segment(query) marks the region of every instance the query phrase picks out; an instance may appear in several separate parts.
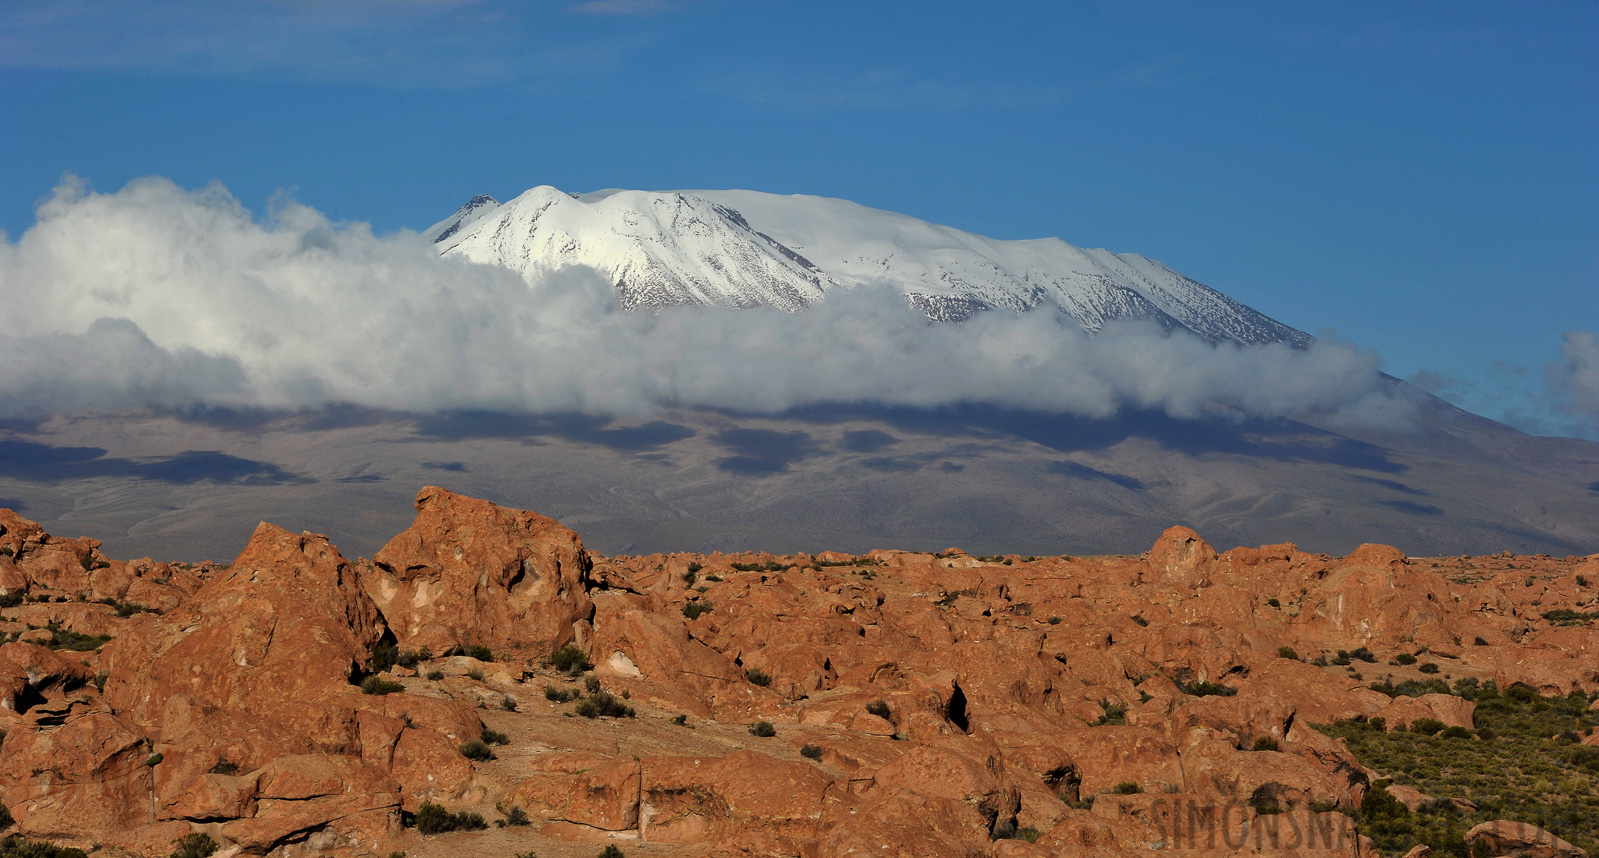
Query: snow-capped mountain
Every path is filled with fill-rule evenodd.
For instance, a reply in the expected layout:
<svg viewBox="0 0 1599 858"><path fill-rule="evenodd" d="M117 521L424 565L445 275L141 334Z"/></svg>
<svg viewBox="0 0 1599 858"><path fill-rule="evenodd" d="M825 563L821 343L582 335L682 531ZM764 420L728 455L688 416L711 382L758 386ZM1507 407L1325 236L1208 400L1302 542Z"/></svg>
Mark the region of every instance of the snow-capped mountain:
<svg viewBox="0 0 1599 858"><path fill-rule="evenodd" d="M839 288L894 288L935 321L960 321L982 311L1052 309L1075 318L1091 334L1118 317L1152 319L1169 328L1185 328L1211 342L1306 344L1311 338L1145 256L1079 248L1054 238L1004 242L843 200L801 195L787 196L740 190L660 192L608 190L578 195L541 185L502 205L483 194L424 233L443 254L509 267L533 283L543 273L572 264L595 268L614 282L621 307L659 309L674 305L769 306L797 312Z"/></svg>

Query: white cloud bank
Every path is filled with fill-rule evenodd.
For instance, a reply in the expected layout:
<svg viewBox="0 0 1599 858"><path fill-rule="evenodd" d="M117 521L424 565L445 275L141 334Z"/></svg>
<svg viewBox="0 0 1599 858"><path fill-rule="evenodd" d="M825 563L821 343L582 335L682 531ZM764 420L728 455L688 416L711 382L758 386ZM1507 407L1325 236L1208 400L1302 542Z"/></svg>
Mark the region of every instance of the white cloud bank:
<svg viewBox="0 0 1599 858"><path fill-rule="evenodd" d="M339 403L413 411L465 408L631 414L660 405L695 405L769 411L818 402L857 401L918 406L966 402L1104 416L1123 406L1158 409L1179 417L1196 416L1219 404L1264 417L1324 410L1355 421L1392 420L1396 410L1377 371L1376 355L1320 342L1310 348L1211 346L1189 335L1166 335L1149 324L1116 324L1090 339L1071 321L1044 314L986 313L960 326L930 325L889 289L837 293L804 314L683 307L655 315L620 312L610 285L588 269L569 269L531 287L509 270L440 258L414 233L375 237L365 224L335 224L313 209L284 198L260 222L218 185L190 192L160 178L135 181L117 193L101 194L70 177L38 206L36 225L15 241L0 242L0 314L8 329L0 344L0 411L11 415L148 406L303 408Z"/></svg>

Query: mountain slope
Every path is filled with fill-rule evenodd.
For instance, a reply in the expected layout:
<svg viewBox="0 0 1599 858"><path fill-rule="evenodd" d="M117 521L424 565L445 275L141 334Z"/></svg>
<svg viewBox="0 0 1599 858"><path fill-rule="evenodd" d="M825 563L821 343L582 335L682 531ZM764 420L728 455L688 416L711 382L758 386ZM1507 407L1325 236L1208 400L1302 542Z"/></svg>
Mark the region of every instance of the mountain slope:
<svg viewBox="0 0 1599 858"><path fill-rule="evenodd" d="M656 310L679 305L803 309L836 289L893 288L936 321L958 321L987 310L1029 311L1051 309L1074 318L1091 334L1116 318L1148 319L1170 329L1186 329L1211 342L1307 344L1310 338L1144 256L1078 248L1058 239L1002 241L837 199L736 190L664 192L606 190L577 196L542 185L501 206L483 195L424 233L442 253L509 267L533 282L542 274L570 264L593 267L612 280L623 308Z"/></svg>

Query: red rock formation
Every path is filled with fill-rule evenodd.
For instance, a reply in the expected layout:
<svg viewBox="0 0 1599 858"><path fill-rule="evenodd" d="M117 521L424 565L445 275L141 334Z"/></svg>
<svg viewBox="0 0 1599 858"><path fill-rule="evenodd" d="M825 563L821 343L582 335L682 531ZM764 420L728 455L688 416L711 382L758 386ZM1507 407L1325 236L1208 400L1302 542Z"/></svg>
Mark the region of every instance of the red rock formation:
<svg viewBox="0 0 1599 858"><path fill-rule="evenodd" d="M0 590L35 600L3 609L0 632L29 641L0 644L0 796L28 835L113 845L135 855L168 855L174 837L199 829L246 854L372 856L403 850L424 858L513 832L426 839L401 824L427 801L504 820L525 811L533 825L504 839L565 855L560 843L641 842L659 856L892 854L942 856L1148 855L1173 847L1192 855L1373 855L1372 846L1326 806L1357 807L1375 774L1312 724L1380 716L1395 730L1422 718L1472 728L1473 704L1448 694L1390 698L1370 683L1448 674L1558 694L1599 688L1599 635L1591 622L1553 623L1545 611L1595 611L1599 558L1409 558L1387 546L1364 546L1343 559L1305 553L1290 544L1217 552L1188 528L1170 528L1144 557L1023 559L879 550L868 556L674 555L592 560L574 533L546 518L427 488L417 498L417 520L368 563L346 561L325 538L262 525L232 566L196 569L101 558L94 540L60 540L9 512L0 512ZM375 677L403 688L358 688L381 641L433 657ZM637 717L581 719L566 697L604 694L627 700ZM583 681L545 667L546 655L575 642L596 665ZM54 629L113 637L100 653L60 651ZM503 739L495 760L466 758L464 742ZM1543 848L1500 831L1478 832L1501 849ZM447 654L480 644L494 650L494 662ZM1427 798L1397 785L1390 794L1417 806Z"/></svg>
<svg viewBox="0 0 1599 858"><path fill-rule="evenodd" d="M591 563L578 536L552 519L530 512L508 510L432 486L422 489L416 498L417 517L411 526L378 551L367 589L402 648L425 647L437 655L474 645L521 648L542 654L574 639L578 633L575 624L589 619L593 608L587 593Z"/></svg>

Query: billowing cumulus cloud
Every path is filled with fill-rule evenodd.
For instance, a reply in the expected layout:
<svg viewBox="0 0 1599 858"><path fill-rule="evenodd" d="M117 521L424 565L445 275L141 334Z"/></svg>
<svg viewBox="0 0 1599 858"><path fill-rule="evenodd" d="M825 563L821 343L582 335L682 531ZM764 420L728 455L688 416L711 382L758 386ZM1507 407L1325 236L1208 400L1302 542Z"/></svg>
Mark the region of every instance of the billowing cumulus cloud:
<svg viewBox="0 0 1599 858"><path fill-rule="evenodd" d="M218 185L191 192L162 179L145 179L107 195L69 179L39 206L35 227L0 246L0 313L10 329L0 344L0 410L11 414L106 408L197 405L303 408L336 403L415 411L461 408L633 414L660 405L698 405L770 412L817 402L855 401L918 406L971 402L1100 416L1131 405L1189 418L1221 405L1264 417L1319 410L1366 422L1395 419L1374 355L1342 345L1219 347L1143 324L1114 324L1090 338L1072 321L1045 314L986 313L960 326L930 324L889 289L857 288L802 313L683 307L652 315L617 310L611 286L590 269L566 269L530 286L509 270L440 258L413 232L377 237L363 224L334 224L311 208L280 198L259 221Z"/></svg>

